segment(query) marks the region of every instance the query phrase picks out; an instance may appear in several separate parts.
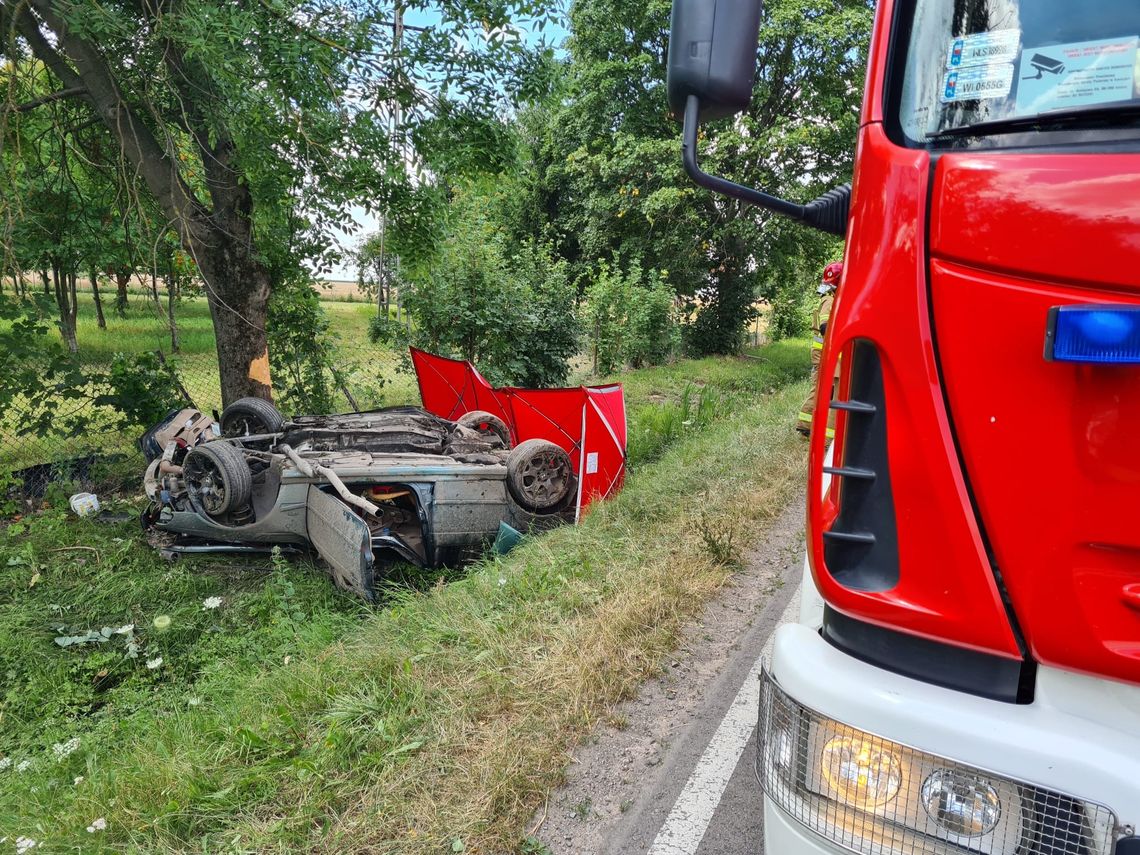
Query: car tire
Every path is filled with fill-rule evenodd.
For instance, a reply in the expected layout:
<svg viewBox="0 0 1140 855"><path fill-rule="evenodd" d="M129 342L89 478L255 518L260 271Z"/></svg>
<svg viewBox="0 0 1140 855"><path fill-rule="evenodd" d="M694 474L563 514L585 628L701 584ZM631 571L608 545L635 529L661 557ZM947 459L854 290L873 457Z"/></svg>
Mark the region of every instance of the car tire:
<svg viewBox="0 0 1140 855"><path fill-rule="evenodd" d="M252 474L243 454L236 446L226 442L214 441L195 446L187 454L183 463L183 479L188 494L195 505L200 507L211 518L220 518L248 506L252 493Z"/></svg>
<svg viewBox="0 0 1140 855"><path fill-rule="evenodd" d="M507 486L512 497L518 505L528 511L539 513L552 511L562 506L569 496L573 485L574 479L570 458L566 451L554 443L540 439L531 439L517 445L511 452L507 464Z"/></svg>
<svg viewBox="0 0 1140 855"><path fill-rule="evenodd" d="M488 412L475 410L462 415L456 422L460 425L472 429L484 436L489 438L496 437L502 441L505 448L509 449L511 445L509 428L502 419Z"/></svg>
<svg viewBox="0 0 1140 855"><path fill-rule="evenodd" d="M270 401L255 397L245 397L234 401L222 411L220 425L223 436L234 438L263 434L279 433L282 429L286 419Z"/></svg>

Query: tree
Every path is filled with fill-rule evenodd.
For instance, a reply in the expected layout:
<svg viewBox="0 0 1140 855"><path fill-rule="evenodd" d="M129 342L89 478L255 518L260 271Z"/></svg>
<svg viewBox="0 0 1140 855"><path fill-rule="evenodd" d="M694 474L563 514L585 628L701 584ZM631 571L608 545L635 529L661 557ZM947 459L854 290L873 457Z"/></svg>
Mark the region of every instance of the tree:
<svg viewBox="0 0 1140 855"><path fill-rule="evenodd" d="M207 0L25 0L0 0L5 55L12 78L46 76L53 88L28 100L8 103L4 118L65 100L83 108L80 120L55 123L55 134L67 140L97 126L106 144L102 165L113 171L125 193L136 175L161 216L196 265L207 293L217 342L223 399L270 395L266 308L272 288L300 270L306 257L319 266L330 258L334 228L348 224L353 204L383 205L409 183L401 146L395 146L376 105L398 102L402 114L401 138L438 113L450 86L459 83L465 104L495 106L507 82L524 66L526 52L507 26L519 15L547 14L539 3L513 0L490 7L477 0L443 0L415 5L433 12L438 23L393 38L390 7L325 0L268 0L244 4ZM11 211L17 204L8 193L2 201Z"/></svg>
<svg viewBox="0 0 1140 855"><path fill-rule="evenodd" d="M550 246L536 241L514 241L502 222L503 204L515 196L517 188L508 174L473 179L456 188L435 260L412 274L405 304L413 320L413 343L435 352L471 360L492 382L502 385L547 386L566 382L569 359L578 349L578 325L574 304L575 292L569 277L569 264L554 257ZM382 338L392 331L382 317L373 326L373 338Z"/></svg>
<svg viewBox="0 0 1140 855"><path fill-rule="evenodd" d="M551 112L549 129L542 135L540 163L545 210L553 211L558 250L584 270L601 257L626 266L636 258L668 270L669 282L689 303L687 341L697 353L730 352L740 347L758 295L772 297L794 275L794 291L801 298L838 242L799 226L787 228L772 215L694 187L680 166L680 127L669 114L664 87L670 4L667 0L576 0L571 9L572 34L565 96ZM860 81L864 69L872 6L869 0L771 0L766 4L752 105L743 117L704 126L700 141L704 168L804 202L851 176Z"/></svg>

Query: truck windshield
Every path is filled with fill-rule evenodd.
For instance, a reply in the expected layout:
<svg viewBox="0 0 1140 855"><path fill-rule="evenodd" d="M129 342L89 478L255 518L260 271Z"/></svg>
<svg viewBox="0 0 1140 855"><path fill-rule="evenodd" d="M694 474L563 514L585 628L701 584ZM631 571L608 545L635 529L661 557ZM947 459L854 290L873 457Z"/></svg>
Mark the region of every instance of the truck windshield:
<svg viewBox="0 0 1140 855"><path fill-rule="evenodd" d="M1140 105L1140 0L915 0L903 76L899 120L906 137L921 143L938 135L978 124L978 137L1001 132L1003 121L1043 115L1096 117L1098 125L1135 123ZM1025 126L1023 122L1006 122L1008 129Z"/></svg>

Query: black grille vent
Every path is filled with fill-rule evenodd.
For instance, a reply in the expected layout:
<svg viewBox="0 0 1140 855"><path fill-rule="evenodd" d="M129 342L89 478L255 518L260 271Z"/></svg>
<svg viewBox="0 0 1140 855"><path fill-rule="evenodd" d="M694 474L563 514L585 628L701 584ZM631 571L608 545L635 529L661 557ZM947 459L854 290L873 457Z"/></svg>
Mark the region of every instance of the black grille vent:
<svg viewBox="0 0 1140 855"><path fill-rule="evenodd" d="M841 465L823 469L834 477L842 479L838 516L830 530L823 533L825 562L830 573L839 583L854 590L879 591L892 589L899 580L897 532L887 454L886 402L879 353L871 341L859 340L854 343L850 367L849 398L843 401L832 401L830 407L847 413Z"/></svg>

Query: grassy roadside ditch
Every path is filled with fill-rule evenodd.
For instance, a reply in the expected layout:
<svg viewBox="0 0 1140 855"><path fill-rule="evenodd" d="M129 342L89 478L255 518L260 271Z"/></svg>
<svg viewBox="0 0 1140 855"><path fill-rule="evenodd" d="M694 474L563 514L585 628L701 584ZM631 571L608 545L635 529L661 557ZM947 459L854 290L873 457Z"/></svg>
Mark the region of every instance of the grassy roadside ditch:
<svg viewBox="0 0 1140 855"><path fill-rule="evenodd" d="M218 562L160 565L127 523L97 529L53 511L7 531L0 568L0 758L0 837L36 839L40 851L163 850L240 851L286 849L395 852L498 852L519 850L526 820L561 774L567 747L656 668L686 617L729 578L763 521L776 512L802 476L804 446L792 429L794 410L805 389L806 346L793 342L764 349L763 360L707 360L626 374L634 471L619 498L596 507L580 526L556 530L445 584L394 585L386 603L373 611L335 593L321 576L288 561L243 569ZM62 647L52 640L105 626L112 637ZM650 449L658 418L679 426L671 440ZM705 384L690 390L687 418L683 399L686 380Z"/></svg>

